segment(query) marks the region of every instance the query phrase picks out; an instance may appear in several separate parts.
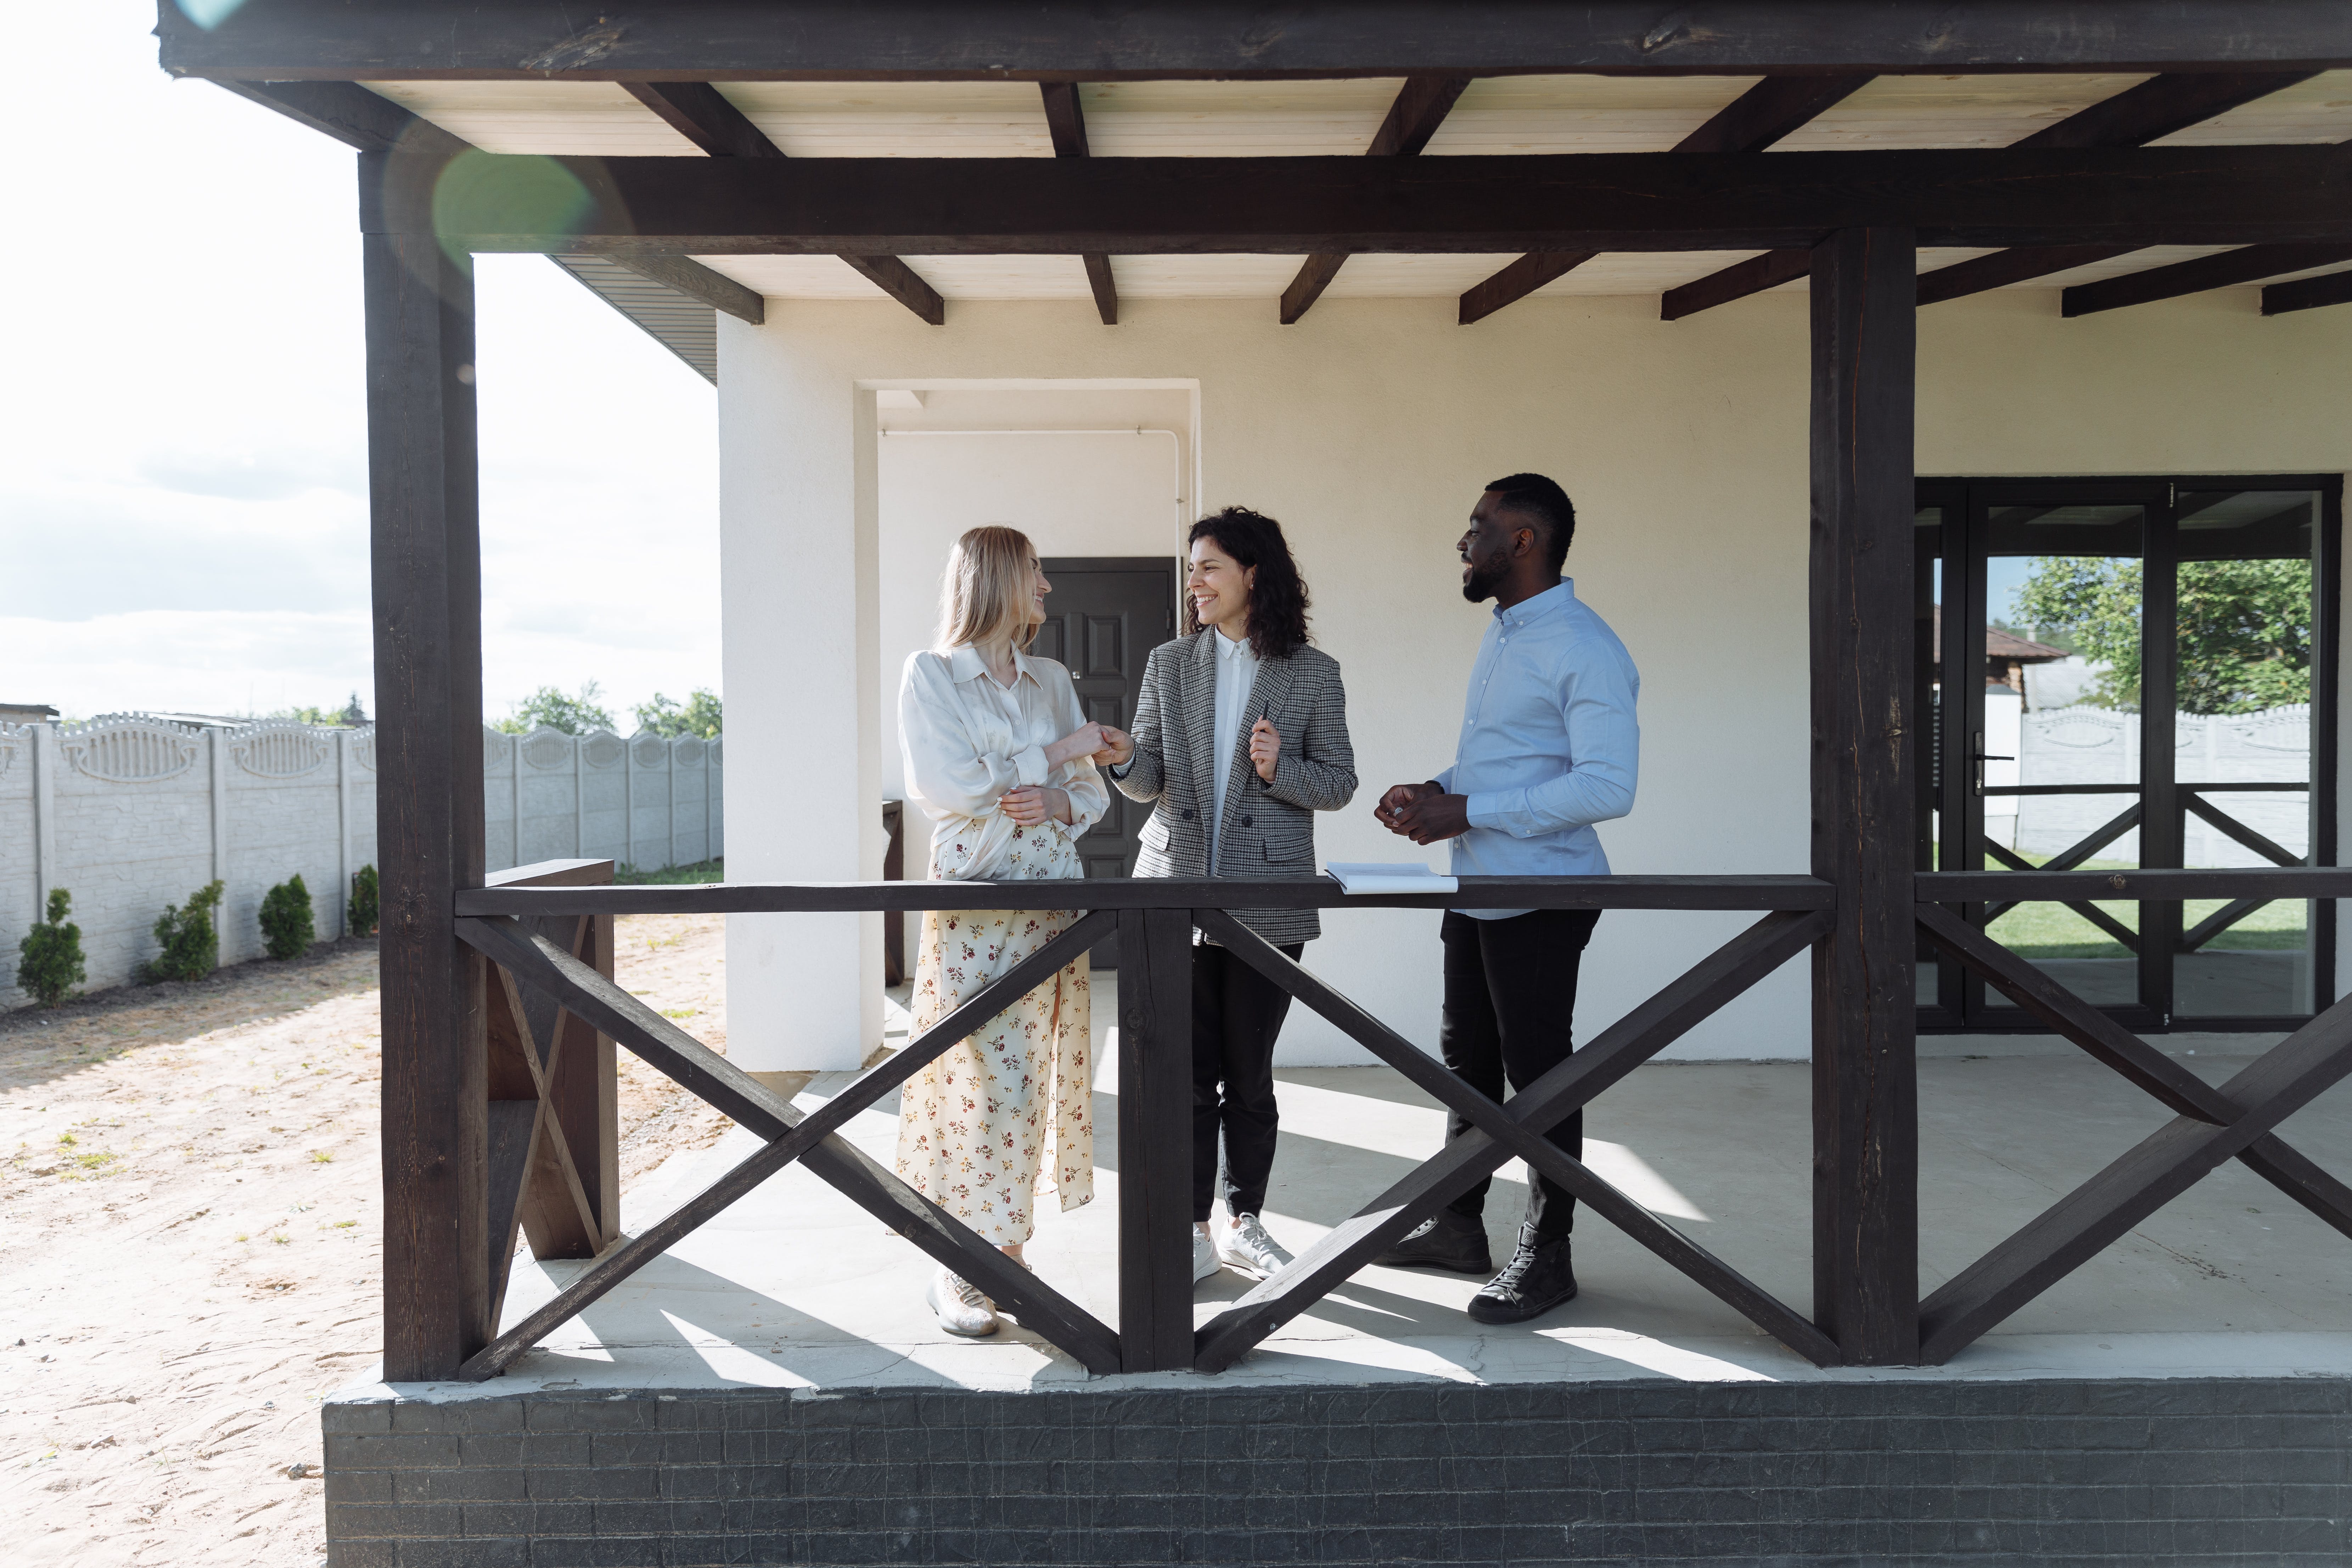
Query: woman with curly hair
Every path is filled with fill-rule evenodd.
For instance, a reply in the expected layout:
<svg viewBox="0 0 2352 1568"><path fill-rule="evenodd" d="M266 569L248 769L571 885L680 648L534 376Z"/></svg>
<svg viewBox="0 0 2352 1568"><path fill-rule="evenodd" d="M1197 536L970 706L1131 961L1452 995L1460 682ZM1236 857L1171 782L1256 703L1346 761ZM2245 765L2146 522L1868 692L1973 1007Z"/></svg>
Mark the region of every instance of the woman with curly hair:
<svg viewBox="0 0 2352 1568"><path fill-rule="evenodd" d="M1312 813L1346 807L1357 785L1339 664L1307 643L1308 595L1277 521L1237 506L1202 519L1191 529L1186 634L1150 654L1130 734L1105 727L1106 757L1116 788L1156 808L1142 831L1138 876L1311 879L1316 873ZM1263 1279L1291 1261L1260 1220L1279 1127L1271 1058L1290 996L1218 944L1196 935L1192 978L1194 1279L1207 1279L1222 1264ZM1315 910L1233 910L1235 919L1295 960L1320 930ZM1210 1226L1223 1132L1226 1223Z"/></svg>

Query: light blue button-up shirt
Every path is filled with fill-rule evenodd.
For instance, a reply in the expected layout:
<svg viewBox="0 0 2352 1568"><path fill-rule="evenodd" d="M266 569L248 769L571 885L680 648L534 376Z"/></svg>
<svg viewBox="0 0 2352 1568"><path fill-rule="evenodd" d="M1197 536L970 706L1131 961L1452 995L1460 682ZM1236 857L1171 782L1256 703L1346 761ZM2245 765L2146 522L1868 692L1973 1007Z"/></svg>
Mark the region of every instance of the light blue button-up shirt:
<svg viewBox="0 0 2352 1568"><path fill-rule="evenodd" d="M1472 673L1455 763L1434 780L1445 793L1465 795L1470 829L1450 841L1454 875L1606 875L1611 869L1593 824L1628 815L1634 801L1638 763L1638 671L1622 644L1600 616L1576 597L1571 580L1493 615ZM1479 920L1510 918L1526 910L1480 910L1461 911Z"/></svg>

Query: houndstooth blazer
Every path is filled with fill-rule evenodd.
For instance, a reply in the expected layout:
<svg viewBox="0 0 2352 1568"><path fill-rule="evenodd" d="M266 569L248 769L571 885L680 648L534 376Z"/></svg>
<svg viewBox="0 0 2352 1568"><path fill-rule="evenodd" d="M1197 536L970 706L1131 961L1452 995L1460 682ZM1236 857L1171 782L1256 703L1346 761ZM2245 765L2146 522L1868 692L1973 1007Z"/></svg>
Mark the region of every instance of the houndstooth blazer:
<svg viewBox="0 0 2352 1568"><path fill-rule="evenodd" d="M1222 761L1213 754L1217 659L1211 628L1154 648L1149 658L1131 729L1136 754L1123 769L1112 770L1112 782L1128 798L1157 807L1142 830L1136 875L1143 877L1206 877L1214 766L1227 767L1226 814L1218 837L1220 866L1214 874L1255 879L1315 877L1313 812L1346 807L1358 786L1339 664L1321 651L1304 645L1286 658L1261 660L1234 749ZM1276 945L1311 941L1321 934L1318 911L1304 910L1232 910L1244 925ZM1281 736L1275 779L1263 782L1247 756L1249 727L1260 714L1269 717Z"/></svg>

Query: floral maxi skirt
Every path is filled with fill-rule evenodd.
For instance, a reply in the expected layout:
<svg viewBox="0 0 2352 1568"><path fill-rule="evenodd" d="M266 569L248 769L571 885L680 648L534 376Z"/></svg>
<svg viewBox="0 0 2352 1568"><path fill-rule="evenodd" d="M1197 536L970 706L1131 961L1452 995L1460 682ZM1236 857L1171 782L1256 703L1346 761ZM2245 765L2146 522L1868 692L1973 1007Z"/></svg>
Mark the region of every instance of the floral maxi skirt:
<svg viewBox="0 0 2352 1568"><path fill-rule="evenodd" d="M1057 1192L1064 1210L1093 1199L1088 958L1082 954L974 1034L916 1073L903 1088L896 1163L899 1177L995 1246L1024 1242L1034 1232L1035 1196ZM1071 911L937 910L925 912L912 996L912 1024L916 1037L1076 922Z"/></svg>

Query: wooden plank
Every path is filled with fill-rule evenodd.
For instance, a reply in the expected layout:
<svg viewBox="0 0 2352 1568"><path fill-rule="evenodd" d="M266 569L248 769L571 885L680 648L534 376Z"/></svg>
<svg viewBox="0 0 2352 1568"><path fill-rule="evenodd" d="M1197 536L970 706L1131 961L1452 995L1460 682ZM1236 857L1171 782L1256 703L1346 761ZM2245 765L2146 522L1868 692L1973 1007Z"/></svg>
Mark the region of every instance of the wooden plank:
<svg viewBox="0 0 2352 1568"><path fill-rule="evenodd" d="M1860 89L1872 79L1868 74L1770 76L1755 84L1677 143L1672 151L1684 153L1724 153L1763 151L1788 136Z"/></svg>
<svg viewBox="0 0 2352 1568"><path fill-rule="evenodd" d="M1308 256L1291 283L1286 289L1279 302L1279 320L1283 325L1295 324L1318 298L1343 266L1347 258L1346 252L1327 252Z"/></svg>
<svg viewBox="0 0 2352 1568"><path fill-rule="evenodd" d="M2293 867L2048 872L1984 871L1924 872L1915 874L1916 895L1920 901L1942 904L1985 902L2005 900L2064 902L2097 900L2176 900L2254 897L2280 899L2322 899L2352 897L2352 867Z"/></svg>
<svg viewBox="0 0 2352 1568"><path fill-rule="evenodd" d="M1198 909L1192 920L1231 952L1339 1028L1440 1104L1465 1116L1502 1148L1563 1185L1622 1230L1791 1348L1821 1365L1835 1363L1837 1348L1804 1318L1604 1181L1538 1131L1521 1124L1501 1105L1459 1079L1440 1063L1224 912Z"/></svg>
<svg viewBox="0 0 2352 1568"><path fill-rule="evenodd" d="M839 258L930 325L944 325L944 304L940 296L918 273L893 254L856 254L844 251Z"/></svg>
<svg viewBox="0 0 2352 1568"><path fill-rule="evenodd" d="M2256 281L2286 273L2352 260L2352 245L2272 245L2251 247L2072 287L2062 291L2062 313L2070 318Z"/></svg>
<svg viewBox="0 0 2352 1568"><path fill-rule="evenodd" d="M856 1107L803 1114L644 1004L543 937L530 936L509 921L471 919L459 927L464 939L530 985L541 987L690 1091L768 1142L767 1146L644 1234L606 1253L552 1300L465 1363L462 1375L472 1380L493 1375L551 1331L794 1159L938 1260L971 1279L1022 1321L1097 1373L1118 1370L1118 1344L1108 1328L833 1132L817 1133L854 1114Z"/></svg>
<svg viewBox="0 0 2352 1568"><path fill-rule="evenodd" d="M1040 84L1044 110L1056 157L1087 157L1089 151L1078 84L1071 81L1050 81Z"/></svg>
<svg viewBox="0 0 2352 1568"><path fill-rule="evenodd" d="M1915 911L1920 929L1952 958L1974 971L2030 1015L2182 1116L2221 1126L2233 1122L2243 1112L2221 1091L2055 982L2044 972L1991 941L1974 927L1937 906L1922 904ZM2238 1156L2245 1164L2330 1225L2352 1236L2352 1190L2273 1135L2264 1135Z"/></svg>
<svg viewBox="0 0 2352 1568"><path fill-rule="evenodd" d="M711 157L778 158L784 156L781 149L730 101L707 81L631 81L621 84L632 96Z"/></svg>
<svg viewBox="0 0 2352 1568"><path fill-rule="evenodd" d="M374 646L383 1014L382 1153L384 1185L384 1378L394 1383L447 1377L489 1335L485 966L455 938L454 894L481 883L484 864L478 537L472 279L467 260L413 237L369 236L362 240ZM439 159L379 152L360 157L362 196L389 184L429 186L444 166Z"/></svg>
<svg viewBox="0 0 2352 1568"><path fill-rule="evenodd" d="M2075 149L2139 145L2171 134L2309 79L2310 70L2231 72L2209 70L2160 74L2097 102L2014 143L2017 147Z"/></svg>
<svg viewBox="0 0 2352 1568"><path fill-rule="evenodd" d="M1008 908L1012 909L1292 908L1811 910L1828 907L1833 896L1827 884L1811 877L1791 875L1666 876L1629 874L1601 877L1463 877L1453 894L1348 896L1332 879L1101 879L1078 881L950 882L729 883L585 888L495 888L466 890L457 899L457 913L467 916L576 916L582 914L800 912Z"/></svg>
<svg viewBox="0 0 2352 1568"><path fill-rule="evenodd" d="M2219 1087L2219 1094L2244 1110L2225 1127L2185 1117L2168 1123L1938 1289L1921 1305L1922 1360L1940 1363L2072 1271L2352 1072L2352 998L2332 1005L2270 1052Z"/></svg>
<svg viewBox="0 0 2352 1568"><path fill-rule="evenodd" d="M2262 295L2262 314L2268 316L2352 301L2352 269L2264 287Z"/></svg>
<svg viewBox="0 0 2352 1568"><path fill-rule="evenodd" d="M712 159L662 157L468 158L464 180L362 206L363 229L449 236L476 250L602 254L637 249L699 254L993 254L1652 250L1789 247L1843 227L1913 227L1926 246L2229 244L2352 240L2352 149L2320 144L2062 150L1920 150L1717 154L1612 153L1401 158L1274 157ZM563 233L548 232L511 190L541 188L552 164L578 183L579 199Z"/></svg>
<svg viewBox="0 0 2352 1568"><path fill-rule="evenodd" d="M2262 899L2241 899L2232 901L2202 921L2183 934L2179 947L2182 952L2195 952L2211 940L2276 900Z"/></svg>
<svg viewBox="0 0 2352 1568"><path fill-rule="evenodd" d="M1906 228L1843 229L1814 250L1811 287L1812 365L1811 604L1812 873L1837 889L1837 921L1813 952L1814 1305L1816 1322L1835 1339L1848 1364L1908 1364L1916 1357L1917 1178L1912 853L1912 741L1907 730L1912 664L1916 236Z"/></svg>
<svg viewBox="0 0 2352 1568"><path fill-rule="evenodd" d="M488 1209L485 1231L486 1256L482 1263L488 1290L485 1312L493 1330L504 1302L515 1250L523 1194L540 1126L540 1104L535 1100L498 1100L488 1102L487 1120L487 1188Z"/></svg>
<svg viewBox="0 0 2352 1568"><path fill-rule="evenodd" d="M619 1237L618 1126L614 1042L539 992L517 987L506 970L494 969L495 989L525 1021L525 1032L541 1038L540 1091L546 1103L545 1121L525 1198L524 1221L536 1257L593 1257ZM614 974L614 926L611 914L547 917L527 924L609 979ZM526 864L485 876L486 886L592 887L611 885L615 865L610 858L568 858Z"/></svg>
<svg viewBox="0 0 2352 1568"><path fill-rule="evenodd" d="M1118 318L1118 300L1109 258L1102 253L1090 252L1082 257L1089 286L1102 325L1117 325Z"/></svg>
<svg viewBox="0 0 2352 1568"><path fill-rule="evenodd" d="M1661 297L1661 320L1675 321L1811 276L1812 254L1808 247L1776 248L1666 291Z"/></svg>
<svg viewBox="0 0 2352 1568"><path fill-rule="evenodd" d="M471 148L468 144L382 96L350 81L222 80L220 86L361 152L390 152L396 146L418 155L450 158Z"/></svg>
<svg viewBox="0 0 2352 1568"><path fill-rule="evenodd" d="M2011 248L1974 258L1920 275L1917 285L1916 303L1923 306L1979 293L2126 255L2136 247L2102 245Z"/></svg>
<svg viewBox="0 0 2352 1568"><path fill-rule="evenodd" d="M1465 290L1459 300L1457 323L1466 325L1482 319L1527 296L1594 258L1596 251L1567 251L1563 252L1532 252L1519 258L1491 277Z"/></svg>
<svg viewBox="0 0 2352 1568"><path fill-rule="evenodd" d="M1110 7L1040 7L1032 0L970 0L911 6L842 5L835 0L698 0L609 15L546 0L354 5L342 0L253 0L195 23L173 5L161 8L162 62L172 75L512 79L750 79L1275 78L1289 75L1396 75L1426 70L1743 74L1822 69L1948 73L1984 70L2160 71L2176 66L2323 67L2352 64L2352 24L2336 0L2272 0L2253 14L2242 0L2053 0L2047 4L1887 0L1859 7L1843 0L1709 0L1664 10L1652 0L1530 7L1515 0L1400 0L1378 5L1299 7L1256 0L1155 0Z"/></svg>
<svg viewBox="0 0 2352 1568"><path fill-rule="evenodd" d="M1748 928L1608 1027L1559 1066L1514 1096L1505 1111L1522 1126L1539 1133L1584 1105L1810 944L1823 931L1828 915L1818 911L1775 911ZM1490 1134L1475 1130L1456 1140L1304 1251L1277 1278L1264 1282L1200 1327L1195 1335L1195 1366L1201 1371L1219 1371L1361 1268L1409 1231L1512 1157Z"/></svg>
<svg viewBox="0 0 2352 1568"><path fill-rule="evenodd" d="M2200 797L2194 791L2183 789L2179 793L2182 805L2243 847L2284 868L2298 868L2306 864L2305 858L2294 853L2242 822L2222 812Z"/></svg>
<svg viewBox="0 0 2352 1568"><path fill-rule="evenodd" d="M1122 1371L1173 1371L1192 1365L1193 1338L1193 1282L1192 1277L1192 924L1182 910L1127 910L1117 917L1120 945L1118 1081L1119 1331Z"/></svg>
<svg viewBox="0 0 2352 1568"><path fill-rule="evenodd" d="M612 256L613 262L674 290L756 326L764 323L764 298L758 292L688 257L640 252Z"/></svg>

